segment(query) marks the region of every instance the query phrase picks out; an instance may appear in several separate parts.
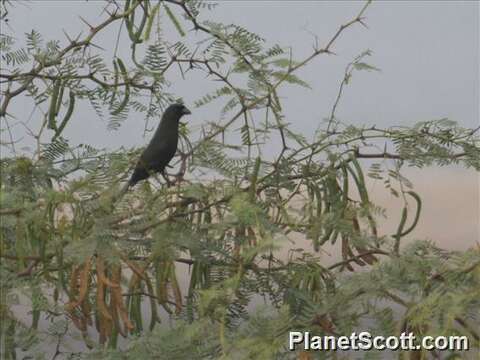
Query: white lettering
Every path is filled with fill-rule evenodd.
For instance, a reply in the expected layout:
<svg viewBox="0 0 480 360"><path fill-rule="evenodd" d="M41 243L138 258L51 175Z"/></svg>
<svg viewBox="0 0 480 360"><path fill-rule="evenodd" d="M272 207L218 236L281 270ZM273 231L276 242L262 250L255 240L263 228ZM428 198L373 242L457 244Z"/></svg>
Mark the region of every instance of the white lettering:
<svg viewBox="0 0 480 360"><path fill-rule="evenodd" d="M289 350L295 350L295 345L298 344L302 343L304 338L303 333L295 331L291 331L290 333L289 331Z"/></svg>

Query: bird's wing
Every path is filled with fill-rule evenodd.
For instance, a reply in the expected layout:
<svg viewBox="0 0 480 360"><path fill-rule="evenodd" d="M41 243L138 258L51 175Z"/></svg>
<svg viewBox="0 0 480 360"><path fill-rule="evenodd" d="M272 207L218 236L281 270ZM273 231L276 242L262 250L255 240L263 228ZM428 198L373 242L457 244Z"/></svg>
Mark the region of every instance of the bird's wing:
<svg viewBox="0 0 480 360"><path fill-rule="evenodd" d="M143 163L148 168L155 169L162 161L162 159L166 157L169 152L169 148L168 143L163 141L158 143L153 144L149 144L142 154L139 161Z"/></svg>
<svg viewBox="0 0 480 360"><path fill-rule="evenodd" d="M172 142L163 141L162 142L149 145L142 154L139 163L141 162L148 170L159 171L163 171L175 154L176 150L176 144L170 143Z"/></svg>

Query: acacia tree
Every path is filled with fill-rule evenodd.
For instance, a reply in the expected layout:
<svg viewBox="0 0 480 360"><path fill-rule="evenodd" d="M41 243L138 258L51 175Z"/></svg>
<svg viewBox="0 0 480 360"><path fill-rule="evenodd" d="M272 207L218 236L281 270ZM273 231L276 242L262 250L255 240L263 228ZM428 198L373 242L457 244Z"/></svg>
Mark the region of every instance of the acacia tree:
<svg viewBox="0 0 480 360"><path fill-rule="evenodd" d="M38 110L37 124L28 131L36 145L33 155L14 151L1 159L1 281L2 351L5 358L14 358L20 351L54 358L76 355L68 346L69 334L79 331L91 357L186 358L313 358L311 353L287 352L287 331L295 329L330 335L348 334L361 326L374 334L395 335L408 330L418 335L468 335L471 348L479 348L480 251L447 252L426 241L414 241L404 248L400 244L415 227L421 214L421 198L402 174L404 167L458 164L480 170L479 129L466 129L447 119L421 122L412 127L353 126L342 122L334 116L354 72L377 70L364 61L371 53L363 52L347 66L328 120L320 125L312 141L289 127L278 90L308 84L296 75L319 57L331 55L342 33L363 27L369 2L361 5L358 13L341 25L325 44L317 43L308 57L296 60L290 51L279 46L267 47L263 38L241 27L206 20L212 3L195 0L128 0L124 2L109 0L101 8L104 19L96 25L85 21L86 32L45 43L41 34L34 30L27 34L24 48L17 34L1 33L0 46L2 56L0 113L3 134L8 135L13 122L20 121L10 109L16 101ZM195 107L209 106L214 102L223 104L217 121L204 125L198 134L184 125L171 187L154 179L119 197L120 189L140 152L135 149L104 150L85 144L73 146L63 132L74 120L80 106L89 105L113 130L135 115L157 123L164 107L177 97L169 92L168 75L178 72L186 78L200 72L219 85L214 91L200 96ZM368 176L383 180L387 191L405 200L396 234L381 234L377 229L382 209L371 202L365 183L365 158L378 161L368 168ZM328 242L341 248L342 261L327 267L313 251L292 248L286 260L276 255L281 240L290 236L309 239L317 252ZM128 35L129 58L118 56L119 41L112 46L113 58L95 43L99 34L118 24ZM13 310L16 301L30 299L32 327ZM257 296L265 298L269 308L255 313L246 309ZM399 358L437 357L438 353L400 353ZM5 22L14 3L1 1L1 19ZM178 278L182 266L188 265L187 286L181 287ZM160 30L169 20L178 33L167 36ZM164 313L175 319L173 326L157 325ZM14 137L2 143L2 154L14 149ZM48 341L55 345L52 355L37 351ZM272 142L282 144L274 156L264 155ZM314 355L334 359L334 351ZM387 144L392 150L377 151L379 144ZM119 335L129 340L119 346Z"/></svg>

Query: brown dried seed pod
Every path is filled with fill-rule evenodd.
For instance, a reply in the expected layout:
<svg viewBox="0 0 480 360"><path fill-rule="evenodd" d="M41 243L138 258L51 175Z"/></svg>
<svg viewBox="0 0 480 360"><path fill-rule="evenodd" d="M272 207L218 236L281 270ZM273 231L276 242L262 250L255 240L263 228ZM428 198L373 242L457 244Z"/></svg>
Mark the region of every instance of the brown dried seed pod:
<svg viewBox="0 0 480 360"><path fill-rule="evenodd" d="M116 307L119 314L125 327L129 330L133 330L134 327L130 320L129 320L127 311L123 302L121 291L121 287L111 288L112 296L115 300ZM113 272L113 280L118 283L120 283L121 273L121 269L118 265Z"/></svg>
<svg viewBox="0 0 480 360"><path fill-rule="evenodd" d="M105 285L111 287L119 287L119 284L113 282L109 280L105 274L105 266L103 258L97 257L96 262L97 278Z"/></svg>
<svg viewBox="0 0 480 360"><path fill-rule="evenodd" d="M84 264L82 272L79 275L79 280L80 280L78 297L76 300L70 301L67 305L67 309L72 309L80 305L84 300L88 292L89 274L91 263L91 257L89 257ZM77 282L72 273L71 285L73 280L75 282L74 287Z"/></svg>

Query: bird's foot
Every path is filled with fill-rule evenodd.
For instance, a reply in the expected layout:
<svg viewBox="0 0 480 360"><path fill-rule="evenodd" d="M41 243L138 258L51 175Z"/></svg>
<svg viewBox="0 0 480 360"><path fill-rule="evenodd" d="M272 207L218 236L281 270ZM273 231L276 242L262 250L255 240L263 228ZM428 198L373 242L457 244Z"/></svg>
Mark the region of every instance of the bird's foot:
<svg viewBox="0 0 480 360"><path fill-rule="evenodd" d="M168 176L165 172L162 172L162 176L165 180L168 188L169 187L170 187L174 185L174 182L171 182Z"/></svg>

